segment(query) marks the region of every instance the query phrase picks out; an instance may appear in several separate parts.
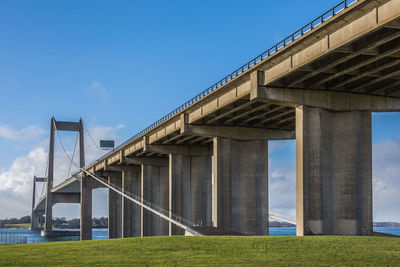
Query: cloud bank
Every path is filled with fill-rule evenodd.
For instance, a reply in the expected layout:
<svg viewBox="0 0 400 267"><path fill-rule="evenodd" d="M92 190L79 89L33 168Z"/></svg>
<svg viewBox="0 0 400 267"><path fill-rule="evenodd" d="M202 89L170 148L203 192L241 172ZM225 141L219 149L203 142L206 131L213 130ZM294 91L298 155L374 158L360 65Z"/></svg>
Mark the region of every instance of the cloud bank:
<svg viewBox="0 0 400 267"><path fill-rule="evenodd" d="M394 139L373 144L373 207L374 221L391 221L400 222L400 186L400 139ZM269 189L270 213L294 219L296 214L296 169L295 162L278 162L270 159ZM276 144L275 150L284 149L288 149L287 145Z"/></svg>

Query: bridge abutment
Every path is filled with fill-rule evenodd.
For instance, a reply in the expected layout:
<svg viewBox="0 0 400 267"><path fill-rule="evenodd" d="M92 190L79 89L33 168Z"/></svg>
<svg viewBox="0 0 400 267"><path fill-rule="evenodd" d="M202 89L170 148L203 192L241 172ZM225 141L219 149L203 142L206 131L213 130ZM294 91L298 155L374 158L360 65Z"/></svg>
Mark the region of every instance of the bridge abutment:
<svg viewBox="0 0 400 267"><path fill-rule="evenodd" d="M297 191L297 235L372 235L372 156L371 133L371 111L351 111L339 112L305 106L301 106L296 109Z"/></svg>
<svg viewBox="0 0 400 267"><path fill-rule="evenodd" d="M220 228L235 232L251 235L268 235L268 220L267 216L268 210L268 140L253 140L241 141L233 139L216 137L213 140L214 154L214 226Z"/></svg>

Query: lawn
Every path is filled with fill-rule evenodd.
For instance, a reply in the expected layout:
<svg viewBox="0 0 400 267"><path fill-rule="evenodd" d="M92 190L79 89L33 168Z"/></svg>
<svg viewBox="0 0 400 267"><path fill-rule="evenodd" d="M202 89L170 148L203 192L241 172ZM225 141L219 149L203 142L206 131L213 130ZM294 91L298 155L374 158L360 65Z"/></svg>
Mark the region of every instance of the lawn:
<svg viewBox="0 0 400 267"><path fill-rule="evenodd" d="M259 266L263 265L284 266L292 265L301 266L339 266L348 265L355 266L378 265L400 266L400 238L390 237L344 237L326 236L304 237L193 237L173 236L175 237L153 237L105 240L45 243L18 245L0 245L0 266L82 266L93 265L97 266L160 265L183 265L187 266L196 265L213 266L230 265L238 265Z"/></svg>

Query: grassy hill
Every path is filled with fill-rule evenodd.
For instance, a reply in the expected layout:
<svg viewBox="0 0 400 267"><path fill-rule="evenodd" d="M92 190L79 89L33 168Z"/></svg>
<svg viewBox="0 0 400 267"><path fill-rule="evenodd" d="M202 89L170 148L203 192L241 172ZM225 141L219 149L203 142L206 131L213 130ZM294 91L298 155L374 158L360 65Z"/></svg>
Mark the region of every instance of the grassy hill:
<svg viewBox="0 0 400 267"><path fill-rule="evenodd" d="M173 236L175 237L154 237L74 242L43 243L20 245L0 245L0 266L85 266L89 265L104 266L110 265L117 266L140 265L184 265L188 266L195 265L213 266L230 265L239 265L258 266L262 265L285 266L291 265L302 266L337 266L350 265L354 266L379 265L400 266L400 238L388 237L338 237L332 236L298 237L193 237Z"/></svg>

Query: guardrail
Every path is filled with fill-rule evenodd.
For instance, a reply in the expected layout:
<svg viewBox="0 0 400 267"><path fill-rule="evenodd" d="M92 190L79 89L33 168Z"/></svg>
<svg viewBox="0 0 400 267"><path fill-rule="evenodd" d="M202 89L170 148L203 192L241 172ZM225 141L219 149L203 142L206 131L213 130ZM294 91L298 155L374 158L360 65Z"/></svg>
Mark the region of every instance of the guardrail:
<svg viewBox="0 0 400 267"><path fill-rule="evenodd" d="M357 2L362 0L346 0L341 2L312 21L282 40L263 52L220 80L209 87L183 104L175 109L152 124L122 143L120 145L104 155L101 158L90 163L89 166L103 159L114 152L114 151L119 149L131 141L143 135L153 129L160 124L193 104L215 90L256 65L266 58L272 55L305 34L333 17Z"/></svg>
<svg viewBox="0 0 400 267"><path fill-rule="evenodd" d="M27 242L27 237L19 234L3 232L0 232L0 245L11 244L26 244Z"/></svg>

